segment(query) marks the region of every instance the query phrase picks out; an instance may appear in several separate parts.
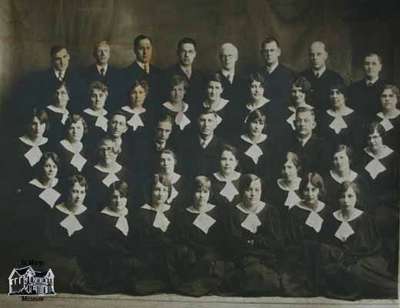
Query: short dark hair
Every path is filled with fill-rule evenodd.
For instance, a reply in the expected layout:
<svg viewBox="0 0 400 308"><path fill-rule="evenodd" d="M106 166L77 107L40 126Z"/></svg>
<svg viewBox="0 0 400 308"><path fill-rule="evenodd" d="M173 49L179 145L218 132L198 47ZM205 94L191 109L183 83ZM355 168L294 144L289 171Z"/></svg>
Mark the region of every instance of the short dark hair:
<svg viewBox="0 0 400 308"><path fill-rule="evenodd" d="M196 51L197 49L197 45L196 41L192 38L188 37L183 37L185 38L180 39L177 44L177 51L181 51L180 50L182 47L182 45L187 44L192 44L194 47Z"/></svg>
<svg viewBox="0 0 400 308"><path fill-rule="evenodd" d="M383 91L388 89L391 90L396 97L397 99L397 104L399 104L400 98L400 92L399 88L395 85L391 84L385 84L380 94L380 96L383 92Z"/></svg>
<svg viewBox="0 0 400 308"><path fill-rule="evenodd" d="M310 92L312 87L310 81L306 78L302 76L302 77L297 78L292 84L292 87L296 87L301 88L302 92L306 93L306 95Z"/></svg>
<svg viewBox="0 0 400 308"><path fill-rule="evenodd" d="M338 192L338 199L350 188L352 188L355 193L357 197L357 201L356 204L358 204L360 195L360 189L357 183L356 182L344 181L340 186Z"/></svg>
<svg viewBox="0 0 400 308"><path fill-rule="evenodd" d="M379 53L375 51L369 51L364 55L363 60L364 62L365 60L365 58L375 56L377 57L381 65L382 64L383 66L383 60Z"/></svg>
<svg viewBox="0 0 400 308"><path fill-rule="evenodd" d="M143 34L139 34L141 35L136 36L133 43L134 48L135 52L138 48L140 41L145 40L143 39L148 39L152 45L152 39L148 36Z"/></svg>
<svg viewBox="0 0 400 308"><path fill-rule="evenodd" d="M275 42L278 48L280 48L280 44L277 38L272 36L268 36L262 41L261 46L261 48L263 48L265 44L272 43L270 42Z"/></svg>
<svg viewBox="0 0 400 308"><path fill-rule="evenodd" d="M47 131L49 122L48 115L46 111L44 110L38 110L35 108L24 117L24 123L26 128L28 129L28 128L32 123L35 118L37 118L41 124L45 123L46 127L46 131Z"/></svg>
<svg viewBox="0 0 400 308"><path fill-rule="evenodd" d="M265 82L265 79L262 74L258 73L253 73L249 75L248 80L248 85L251 86L252 82L257 81L255 82L260 82L263 86Z"/></svg>
<svg viewBox="0 0 400 308"><path fill-rule="evenodd" d="M107 92L108 94L108 89L107 85L100 81L96 81L98 80L91 82L89 86L89 93L90 93L95 89L97 89L103 92Z"/></svg>
<svg viewBox="0 0 400 308"><path fill-rule="evenodd" d="M108 198L110 199L113 192L116 191L120 192L120 195L123 197L127 197L128 195L128 188L129 188L127 183L123 181L116 181L109 186L108 193Z"/></svg>
<svg viewBox="0 0 400 308"><path fill-rule="evenodd" d="M68 118L65 124L65 131L67 131L73 123L77 123L77 122L81 121L84 129L84 134L88 133L87 132L87 124L85 120L81 115L77 114L71 114Z"/></svg>
<svg viewBox="0 0 400 308"><path fill-rule="evenodd" d="M171 89L176 86L182 84L184 85L184 88L186 91L189 85L187 81L183 76L179 75L173 75L169 80L168 86L169 84L169 89Z"/></svg>
<svg viewBox="0 0 400 308"><path fill-rule="evenodd" d="M245 174L240 178L239 183L239 192L241 197L243 197L244 192L248 189L251 184L252 183L256 181L260 181L262 189L263 187L263 182L259 176L252 174Z"/></svg>
<svg viewBox="0 0 400 308"><path fill-rule="evenodd" d="M36 167L37 175L41 178L42 178L44 174L44 170L43 170L45 162L50 159L55 163L59 170L61 162L60 161L59 156L54 152L45 152L38 163Z"/></svg>
<svg viewBox="0 0 400 308"><path fill-rule="evenodd" d="M145 89L146 95L149 93L149 83L145 80L136 80L130 88L129 91L130 92L135 88L139 86L143 87L144 91Z"/></svg>
<svg viewBox="0 0 400 308"><path fill-rule="evenodd" d="M348 96L348 90L346 85L342 82L337 82L333 84L329 87L329 92L335 89L337 90L344 95L345 98L349 97Z"/></svg>
<svg viewBox="0 0 400 308"><path fill-rule="evenodd" d="M300 191L302 195L304 191L305 190L307 185L310 183L319 189L319 198L323 198L324 197L326 192L325 187L325 185L323 179L318 173L314 172L308 172L303 178L300 184Z"/></svg>
<svg viewBox="0 0 400 308"><path fill-rule="evenodd" d="M246 133L249 131L250 123L257 120L261 120L263 122L265 131L266 121L267 121L266 114L262 111L258 109L255 110L249 113L250 114L246 117L245 124Z"/></svg>
<svg viewBox="0 0 400 308"><path fill-rule="evenodd" d="M350 146L344 144L340 144L335 147L333 152L332 155L333 156L338 153L344 151L346 154L349 160L349 163L353 162L352 161L353 152Z"/></svg>
<svg viewBox="0 0 400 308"><path fill-rule="evenodd" d="M223 144L221 148L220 155L219 153L219 157L220 159L222 155L225 151L230 152L231 152L238 162L239 162L240 156L239 152L236 147L233 146L229 144Z"/></svg>
<svg viewBox="0 0 400 308"><path fill-rule="evenodd" d="M68 52L68 50L66 46L64 45L55 45L51 47L50 52L50 56L53 57L54 57L55 54L64 49Z"/></svg>
<svg viewBox="0 0 400 308"><path fill-rule="evenodd" d="M387 134L386 133L385 129L379 122L375 121L371 123L370 123L367 128L367 136L375 133L376 132L382 137L383 137Z"/></svg>
<svg viewBox="0 0 400 308"><path fill-rule="evenodd" d="M67 196L69 194L72 187L77 183L81 186L85 188L85 191L89 190L88 189L88 184L86 179L83 175L79 174L75 174L73 175L68 177L65 181L64 186L65 190L64 191Z"/></svg>

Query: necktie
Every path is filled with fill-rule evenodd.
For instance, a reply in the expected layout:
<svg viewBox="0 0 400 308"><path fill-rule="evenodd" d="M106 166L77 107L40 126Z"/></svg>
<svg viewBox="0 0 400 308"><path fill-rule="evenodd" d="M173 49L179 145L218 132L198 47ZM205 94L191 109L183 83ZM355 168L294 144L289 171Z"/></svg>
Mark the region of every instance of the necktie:
<svg viewBox="0 0 400 308"><path fill-rule="evenodd" d="M100 70L100 75L104 77L105 75L105 70L106 69L102 68Z"/></svg>
<svg viewBox="0 0 400 308"><path fill-rule="evenodd" d="M62 82L63 80L63 75L61 71L59 71L58 73L57 71L57 76L58 80Z"/></svg>
<svg viewBox="0 0 400 308"><path fill-rule="evenodd" d="M147 75L148 74L149 74L150 71L149 64L147 63L144 64L144 69Z"/></svg>

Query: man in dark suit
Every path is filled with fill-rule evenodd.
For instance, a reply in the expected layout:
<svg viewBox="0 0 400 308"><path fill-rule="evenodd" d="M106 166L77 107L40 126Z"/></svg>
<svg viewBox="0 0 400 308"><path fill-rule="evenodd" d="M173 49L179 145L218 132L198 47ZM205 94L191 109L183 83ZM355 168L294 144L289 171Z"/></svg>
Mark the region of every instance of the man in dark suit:
<svg viewBox="0 0 400 308"><path fill-rule="evenodd" d="M314 41L309 48L309 54L310 68L302 72L301 75L305 77L311 84L312 97L311 102L318 112L324 112L330 107L329 98L329 92L331 86L344 83L343 78L336 72L327 68L326 63L329 56L324 43L320 41Z"/></svg>
<svg viewBox="0 0 400 308"><path fill-rule="evenodd" d="M155 110L159 107L161 96L160 98L161 86L161 70L157 67L151 64L153 48L151 38L145 35L141 34L134 39L133 47L136 58L135 62L123 70L124 85L124 91L123 96L127 99L129 91L135 82L135 81L146 80L149 85L149 94L147 98L147 102L152 105L156 105Z"/></svg>
<svg viewBox="0 0 400 308"><path fill-rule="evenodd" d="M195 40L188 37L184 37L177 43L177 49L178 63L169 68L165 71L163 81L164 95L163 100L169 100L169 91L168 87L172 76L177 75L181 76L188 82L188 88L185 97L185 102L189 104L194 110L198 109L204 98L205 88L205 79L203 73L193 67L194 60L196 59L197 53L197 44Z"/></svg>
<svg viewBox="0 0 400 308"><path fill-rule="evenodd" d="M371 52L364 57L363 67L364 71L364 78L351 84L349 88L349 105L360 115L367 121L371 121L381 109L380 97L385 83L380 76L382 69L382 60L379 54Z"/></svg>
<svg viewBox="0 0 400 308"><path fill-rule="evenodd" d="M120 71L116 68L109 64L109 60L111 55L111 51L110 46L108 42L103 40L95 44L93 51L93 56L95 60L95 63L91 65L85 70L84 75L87 87L94 81L100 81L107 85L108 89L108 95L107 102L105 108L109 111L113 112L125 102L121 101L120 94L121 96L120 84L121 80L120 75Z"/></svg>
<svg viewBox="0 0 400 308"><path fill-rule="evenodd" d="M277 39L273 37L267 37L261 44L260 52L264 60L264 66L258 71L264 77L265 81L264 87L265 91L264 95L270 99L274 105L271 109L276 113L282 113L286 111L290 94L291 87L295 77L295 73L290 69L279 63L279 58L281 55L281 50L280 45Z"/></svg>

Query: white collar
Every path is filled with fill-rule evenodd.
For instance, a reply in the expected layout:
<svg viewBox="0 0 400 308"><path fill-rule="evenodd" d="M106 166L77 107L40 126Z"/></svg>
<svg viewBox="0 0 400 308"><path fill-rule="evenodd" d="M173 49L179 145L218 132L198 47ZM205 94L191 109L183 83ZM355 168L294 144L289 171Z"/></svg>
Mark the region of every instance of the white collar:
<svg viewBox="0 0 400 308"><path fill-rule="evenodd" d="M346 106L345 106L343 110L341 112L337 112L331 109L326 110L326 113L331 116L334 117L341 117L346 116L354 112L354 110Z"/></svg>
<svg viewBox="0 0 400 308"><path fill-rule="evenodd" d="M388 156L394 152L391 148L385 145L384 144L384 148L382 152L379 156L377 156L371 152L368 148L369 147L364 148L364 151L370 156L375 159L377 159L379 160L384 158Z"/></svg>
<svg viewBox="0 0 400 308"><path fill-rule="evenodd" d="M34 186L38 188L43 189L53 188L57 185L59 180L57 179L59 178L55 178L54 181L53 181L51 186L49 187L44 186L38 179L34 178L35 179L32 179L29 183Z"/></svg>
<svg viewBox="0 0 400 308"><path fill-rule="evenodd" d="M397 118L400 114L400 110L396 109L396 110L395 114L389 117L384 117L386 116L382 113L384 112L378 112L377 115L379 117L382 119L393 119Z"/></svg>
<svg viewBox="0 0 400 308"><path fill-rule="evenodd" d="M66 71L67 70L59 70L53 69L54 74L58 79L59 77L59 76L63 78L65 77Z"/></svg>
<svg viewBox="0 0 400 308"><path fill-rule="evenodd" d="M182 110L177 110L176 106L171 103L172 102L166 101L168 102L163 103L163 106L167 109L171 111L176 113L183 112L183 113L187 111L189 107L187 103L183 102L182 101L182 106L183 106Z"/></svg>
<svg viewBox="0 0 400 308"><path fill-rule="evenodd" d="M379 76L374 77L372 80L367 80L369 79L365 78L365 84L368 85L373 85L379 80Z"/></svg>
<svg viewBox="0 0 400 308"><path fill-rule="evenodd" d="M173 172L169 177L169 179L171 183L172 184L176 184L179 180L181 177L181 175L175 172Z"/></svg>
<svg viewBox="0 0 400 308"><path fill-rule="evenodd" d="M227 77L231 76L232 77L232 81L233 81L235 74L235 68L234 66L232 70L228 70L221 68L221 73L224 77L230 79Z"/></svg>
<svg viewBox="0 0 400 308"><path fill-rule="evenodd" d="M260 138L257 142L253 142L247 135L244 134L240 136L241 139L246 142L250 144L259 144L263 142L267 139L267 135L262 133Z"/></svg>
<svg viewBox="0 0 400 308"><path fill-rule="evenodd" d="M300 142L303 147L305 146L312 137L312 133L310 136L304 139L297 138L297 141Z"/></svg>
<svg viewBox="0 0 400 308"><path fill-rule="evenodd" d="M92 116L96 117L103 116L107 115L108 112L104 109L100 110L100 113L99 113L91 108L87 108L82 111Z"/></svg>
<svg viewBox="0 0 400 308"><path fill-rule="evenodd" d="M100 212L106 215L119 218L120 217L124 217L128 215L128 208L124 207L122 211L120 212L119 213L112 210L108 207L106 207Z"/></svg>
<svg viewBox="0 0 400 308"><path fill-rule="evenodd" d="M122 169L122 166L116 162L115 163L115 164L112 169L114 170L110 170L106 169L103 167L99 165L96 165L93 167L100 171L104 173L114 173L114 174L118 172Z"/></svg>
<svg viewBox="0 0 400 308"><path fill-rule="evenodd" d="M269 74L273 73L278 66L279 66L279 62L276 62L276 63L269 67L267 65L266 69Z"/></svg>
<svg viewBox="0 0 400 308"><path fill-rule="evenodd" d="M206 108L209 108L216 112L222 110L229 102L229 100L222 98L221 97L217 103L214 103L214 106L211 106L207 101L203 102L203 106Z"/></svg>
<svg viewBox="0 0 400 308"><path fill-rule="evenodd" d="M323 201L318 201L316 209L314 210L308 207L303 205L301 201L300 203L296 205L298 207L306 210L310 212L313 212L318 213L324 209L325 207L325 203L321 202Z"/></svg>
<svg viewBox="0 0 400 308"><path fill-rule="evenodd" d="M241 175L241 173L237 171L234 170L232 173L233 174L228 177L230 178L226 178L219 172L217 172L213 174L216 179L222 182L231 182L239 179Z"/></svg>
<svg viewBox="0 0 400 308"><path fill-rule="evenodd" d="M349 218L345 218L343 215L342 211L340 209L334 212L333 213L333 217L334 215L335 219L341 222L348 222L354 220L360 216L364 213L363 211L356 208L354 208L352 213L351 214Z"/></svg>
<svg viewBox="0 0 400 308"><path fill-rule="evenodd" d="M192 75L193 70L192 66L187 67L185 66L180 65L182 64L178 64L178 66L180 69L185 75L189 80Z"/></svg>
<svg viewBox="0 0 400 308"><path fill-rule="evenodd" d="M248 103L247 102L246 107L249 111L253 111L256 110L260 108L266 104L270 102L270 100L265 97L262 97L261 101L256 105L255 105Z"/></svg>
<svg viewBox="0 0 400 308"><path fill-rule="evenodd" d="M148 204L144 204L141 208L152 211L157 212L161 212L163 213L167 211L171 208L171 206L165 203L166 204L163 204L157 208L157 209Z"/></svg>
<svg viewBox="0 0 400 308"><path fill-rule="evenodd" d="M27 145L34 147L38 147L47 143L48 142L48 138L44 137L42 137L38 143L35 143L26 136L25 135L20 137L19 136L19 140Z"/></svg>
<svg viewBox="0 0 400 308"><path fill-rule="evenodd" d="M52 105L49 105L46 107L56 113L63 114L69 114L69 111L66 109L62 109L56 106Z"/></svg>
<svg viewBox="0 0 400 308"><path fill-rule="evenodd" d="M124 106L120 108L122 109L122 110L132 114L136 114L139 115L145 112L146 112L146 110L143 106L140 110L136 110L127 105Z"/></svg>
<svg viewBox="0 0 400 308"><path fill-rule="evenodd" d="M323 67L317 70L312 69L312 71L315 76L317 73L320 78L326 70L326 66L323 66Z"/></svg>
<svg viewBox="0 0 400 308"><path fill-rule="evenodd" d="M195 208L192 206L186 208L187 211L194 214L208 213L210 211L215 208L215 205L208 203L204 206L204 207L200 209L201 210Z"/></svg>
<svg viewBox="0 0 400 308"><path fill-rule="evenodd" d="M259 201L257 205L257 206L254 211L251 211L243 206L242 203L237 204L236 207L238 209L242 212L248 215L250 214L254 214L256 215L258 214L265 208L266 204L265 202L261 201Z"/></svg>
<svg viewBox="0 0 400 308"><path fill-rule="evenodd" d="M337 174L332 171L334 170L331 170L329 171L331 176L337 183L341 184L346 181L354 182L358 175L355 171L351 170L350 169L350 173L348 177L341 177L337 175Z"/></svg>
<svg viewBox="0 0 400 308"><path fill-rule="evenodd" d="M137 65L144 70L145 70L145 64L145 63L137 61L136 60ZM151 67L150 63L147 63L146 65L148 65L149 69L150 72L150 65Z"/></svg>
<svg viewBox="0 0 400 308"><path fill-rule="evenodd" d="M76 216L81 214L87 210L87 208L85 205L81 205L73 212L69 209L66 207L64 203L63 203L56 205L56 207L55 208L59 210L59 211L64 213L68 215Z"/></svg>
<svg viewBox="0 0 400 308"><path fill-rule="evenodd" d="M210 135L212 136L209 136L205 139L201 138L199 134L199 139L200 145L203 141L205 145L204 149L205 148L206 148L212 140L214 136L214 134Z"/></svg>
<svg viewBox="0 0 400 308"><path fill-rule="evenodd" d="M290 189L285 183L284 179L280 178L277 180L277 184L282 190L287 191L295 191L299 189L301 181L301 179L300 177L296 177L295 181L294 179L294 184L295 188L294 189Z"/></svg>
<svg viewBox="0 0 400 308"><path fill-rule="evenodd" d="M100 74L102 69L104 69L104 73L105 75L108 69L108 62L107 64L103 66L96 64L96 67L99 74Z"/></svg>
<svg viewBox="0 0 400 308"><path fill-rule="evenodd" d="M65 139L64 139L60 141L60 144L67 150L72 153L76 154L81 152L83 148L83 145L81 141L80 143L79 141L78 146L76 150L69 141Z"/></svg>

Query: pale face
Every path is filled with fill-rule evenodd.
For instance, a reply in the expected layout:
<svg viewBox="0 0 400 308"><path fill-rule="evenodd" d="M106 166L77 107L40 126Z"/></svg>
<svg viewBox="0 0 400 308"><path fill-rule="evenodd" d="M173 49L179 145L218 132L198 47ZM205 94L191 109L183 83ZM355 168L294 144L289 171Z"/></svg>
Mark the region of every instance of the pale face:
<svg viewBox="0 0 400 308"><path fill-rule="evenodd" d="M379 59L377 55L373 55L365 57L363 66L365 74L369 79L374 79L379 77L379 73L381 72L382 68L382 64Z"/></svg>
<svg viewBox="0 0 400 308"><path fill-rule="evenodd" d="M316 126L315 120L311 113L309 112L300 112L296 114L295 124L296 130L300 137L306 138L312 135L312 131Z"/></svg>
<svg viewBox="0 0 400 308"><path fill-rule="evenodd" d="M99 146L98 150L99 160L108 164L116 161L118 155L117 154L115 151L114 146L115 146L113 142L110 140L104 140Z"/></svg>
<svg viewBox="0 0 400 308"><path fill-rule="evenodd" d="M268 66L271 66L276 64L279 62L279 58L281 54L281 50L278 46L276 42L273 41L266 44L264 44L263 48L262 46L261 53L265 62Z"/></svg>
<svg viewBox="0 0 400 308"><path fill-rule="evenodd" d="M199 127L199 131L202 136L208 136L212 135L217 126L217 120L214 114L203 114L199 116L198 123Z"/></svg>
<svg viewBox="0 0 400 308"><path fill-rule="evenodd" d="M133 107L139 107L143 106L147 95L146 91L142 86L138 85L131 90L130 95L130 105Z"/></svg>
<svg viewBox="0 0 400 308"><path fill-rule="evenodd" d="M167 153L162 153L160 157L160 166L161 172L163 172L167 174L170 174L174 172L175 166L175 160L173 156L171 154Z"/></svg>
<svg viewBox="0 0 400 308"><path fill-rule="evenodd" d="M208 83L207 92L207 96L210 101L218 101L221 97L222 91L223 93L223 88L220 82L215 81L211 81Z"/></svg>
<svg viewBox="0 0 400 308"><path fill-rule="evenodd" d="M71 142L78 142L82 140L84 133L84 126L82 122L83 121L79 121L75 123L71 123L71 124L67 131L67 139Z"/></svg>
<svg viewBox="0 0 400 308"><path fill-rule="evenodd" d="M137 60L143 63L150 63L152 56L152 45L149 39L145 38L147 39L142 39L138 44L137 50L135 50L135 55L136 53Z"/></svg>
<svg viewBox="0 0 400 308"><path fill-rule="evenodd" d="M110 120L109 126L109 131L111 135L115 138L119 138L120 137L126 132L127 128L127 121L125 116L116 114L118 115L114 115Z"/></svg>
<svg viewBox="0 0 400 308"><path fill-rule="evenodd" d="M290 160L289 160L285 162L282 169L282 176L287 179L293 179L297 177L298 176L298 172L297 168L294 163Z"/></svg>
<svg viewBox="0 0 400 308"><path fill-rule="evenodd" d="M69 201L71 205L78 206L83 205L86 195L86 191L85 187L76 182L77 183L74 183L70 191Z"/></svg>
<svg viewBox="0 0 400 308"><path fill-rule="evenodd" d="M296 106L298 106L302 104L305 104L306 95L302 88L301 87L293 86L292 85L291 92L291 96L292 100Z"/></svg>
<svg viewBox="0 0 400 308"><path fill-rule="evenodd" d="M355 206L357 202L357 195L353 189L352 187L349 187L345 193L341 196L340 197L339 201L341 209L347 209L347 210L355 208Z"/></svg>
<svg viewBox="0 0 400 308"><path fill-rule="evenodd" d="M260 81L253 81L250 86L250 91L251 97L253 100L257 100L261 99L264 95L264 88Z"/></svg>
<svg viewBox="0 0 400 308"><path fill-rule="evenodd" d="M330 92L329 96L331 104L334 110L335 109L339 109L345 106L345 97L342 92L341 92L337 89L331 89Z"/></svg>
<svg viewBox="0 0 400 308"><path fill-rule="evenodd" d="M244 191L243 196L243 202L249 207L250 207L257 204L261 199L262 189L261 181L260 180L256 180L256 181L251 182L248 188Z"/></svg>
<svg viewBox="0 0 400 308"><path fill-rule="evenodd" d="M194 202L196 207L198 208L207 204L210 196L210 191L207 189L204 188L197 190L194 195Z"/></svg>
<svg viewBox="0 0 400 308"><path fill-rule="evenodd" d="M90 94L90 98L91 108L96 111L99 111L103 109L105 105L105 104L108 94L107 92L103 92L102 90L98 89L92 89Z"/></svg>
<svg viewBox="0 0 400 308"><path fill-rule="evenodd" d="M63 49L62 49L53 55L52 60L53 68L57 71L64 71L68 68L70 57L70 56L67 50L65 48Z"/></svg>
<svg viewBox="0 0 400 308"><path fill-rule="evenodd" d="M185 67L192 66L193 63L195 58L196 58L196 50L193 44L189 43L186 43L182 44L179 51L178 52L178 56L180 64Z"/></svg>
<svg viewBox="0 0 400 308"><path fill-rule="evenodd" d="M110 207L115 211L123 210L126 206L127 202L127 198L125 196L121 195L121 192L117 190L114 190L111 195L110 200Z"/></svg>
<svg viewBox="0 0 400 308"><path fill-rule="evenodd" d="M178 84L172 88L170 92L170 96L171 102L177 104L182 103L185 95L185 89L184 84Z"/></svg>
<svg viewBox="0 0 400 308"><path fill-rule="evenodd" d="M168 198L169 190L167 186L165 186L161 183L157 183L153 188L152 195L152 204L157 206L158 205L164 204L167 200Z"/></svg>
<svg viewBox="0 0 400 308"><path fill-rule="evenodd" d="M56 89L54 99L55 97L55 106L56 106L60 108L66 108L67 105L70 99L67 89L66 90L65 86L59 87L61 88Z"/></svg>
<svg viewBox="0 0 400 308"><path fill-rule="evenodd" d="M252 136L260 136L262 133L265 125L261 119L257 119L251 122L250 121L249 128L249 135Z"/></svg>
<svg viewBox="0 0 400 308"><path fill-rule="evenodd" d="M318 201L319 193L319 188L318 188L311 183L308 183L305 188L303 192L304 201L307 203L314 204Z"/></svg>
<svg viewBox="0 0 400 308"><path fill-rule="evenodd" d="M328 55L323 44L317 42L312 44L309 50L309 58L311 66L313 69L318 70L322 68L326 65L326 61L328 57Z"/></svg>
<svg viewBox="0 0 400 308"><path fill-rule="evenodd" d="M110 47L108 44L104 43L98 45L94 53L94 56L98 65L107 65L110 58Z"/></svg>
<svg viewBox="0 0 400 308"><path fill-rule="evenodd" d="M44 174L44 178L49 181L55 179L57 175L58 169L58 167L56 163L50 158L48 158L45 162L43 166Z"/></svg>
<svg viewBox="0 0 400 308"><path fill-rule="evenodd" d="M373 151L377 151L381 149L383 146L383 140L380 134L376 131L375 132L369 135L368 136L368 145Z"/></svg>
<svg viewBox="0 0 400 308"><path fill-rule="evenodd" d="M166 142L169 138L171 134L172 130L172 124L168 121L162 121L164 122L159 122L156 131L156 139L160 141Z"/></svg>
<svg viewBox="0 0 400 308"><path fill-rule="evenodd" d="M29 130L28 133L31 138L41 138L43 135L46 129L46 123L41 123L39 119L36 117L34 117L28 129Z"/></svg>
<svg viewBox="0 0 400 308"><path fill-rule="evenodd" d="M342 151L335 153L333 157L333 165L334 169L338 171L347 170L350 168L350 161L346 151Z"/></svg>
<svg viewBox="0 0 400 308"><path fill-rule="evenodd" d="M238 162L236 158L233 154L232 152L228 151L223 151L220 158L220 169L222 174L226 176L232 174L233 170L234 171L238 164Z"/></svg>
<svg viewBox="0 0 400 308"><path fill-rule="evenodd" d="M396 109L397 105L397 97L393 91L391 90L393 89L384 89L380 97L380 99L383 110L388 111L392 111Z"/></svg>
<svg viewBox="0 0 400 308"><path fill-rule="evenodd" d="M223 69L230 71L234 69L238 58L237 52L231 47L224 47L220 52L219 58L220 58L221 65Z"/></svg>

